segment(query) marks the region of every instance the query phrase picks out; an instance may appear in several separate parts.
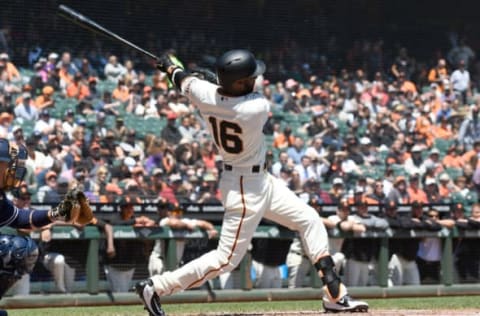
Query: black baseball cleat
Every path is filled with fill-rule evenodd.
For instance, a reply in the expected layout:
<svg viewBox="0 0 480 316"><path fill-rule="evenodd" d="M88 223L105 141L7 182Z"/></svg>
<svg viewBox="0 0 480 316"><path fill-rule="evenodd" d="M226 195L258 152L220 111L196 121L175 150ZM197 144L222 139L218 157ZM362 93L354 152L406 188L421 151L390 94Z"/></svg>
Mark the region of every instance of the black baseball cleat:
<svg viewBox="0 0 480 316"><path fill-rule="evenodd" d="M326 313L350 312L368 312L368 305L366 302L355 300L351 298L347 295L344 295L339 301L335 302L330 301L326 296L323 299L323 306Z"/></svg>
<svg viewBox="0 0 480 316"><path fill-rule="evenodd" d="M148 310L150 316L165 316L165 313L161 306L160 299L159 295L156 292L153 285L153 281L150 279L146 279L148 280L143 280L135 284L135 290L136 292L142 300L144 304L146 310Z"/></svg>

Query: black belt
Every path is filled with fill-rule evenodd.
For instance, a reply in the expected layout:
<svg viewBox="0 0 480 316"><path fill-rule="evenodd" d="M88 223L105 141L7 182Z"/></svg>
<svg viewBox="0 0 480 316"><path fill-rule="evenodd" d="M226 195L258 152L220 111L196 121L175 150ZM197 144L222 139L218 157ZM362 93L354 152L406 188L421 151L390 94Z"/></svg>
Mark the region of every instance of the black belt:
<svg viewBox="0 0 480 316"><path fill-rule="evenodd" d="M252 166L251 171L253 173L258 173L262 170L266 169L266 163L264 163L262 169L260 165L256 165ZM224 164L224 169L228 171L232 171L234 168L233 166L228 164Z"/></svg>

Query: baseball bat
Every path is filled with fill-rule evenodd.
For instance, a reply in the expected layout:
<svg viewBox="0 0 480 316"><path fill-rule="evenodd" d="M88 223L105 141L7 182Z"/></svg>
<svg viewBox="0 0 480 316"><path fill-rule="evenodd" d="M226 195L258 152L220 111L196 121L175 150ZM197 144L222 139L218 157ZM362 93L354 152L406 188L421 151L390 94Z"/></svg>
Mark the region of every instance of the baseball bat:
<svg viewBox="0 0 480 316"><path fill-rule="evenodd" d="M156 55L136 45L115 33L108 29L98 24L89 18L74 10L62 4L58 8L59 15L76 24L86 29L91 31L102 35L106 37L120 42L142 53L157 61L160 59Z"/></svg>

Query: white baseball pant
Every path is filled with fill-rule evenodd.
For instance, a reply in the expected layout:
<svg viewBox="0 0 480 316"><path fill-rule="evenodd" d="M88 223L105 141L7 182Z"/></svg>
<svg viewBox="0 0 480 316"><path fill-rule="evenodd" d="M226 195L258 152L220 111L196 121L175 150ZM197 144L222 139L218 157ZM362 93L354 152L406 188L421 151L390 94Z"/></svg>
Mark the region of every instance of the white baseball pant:
<svg viewBox="0 0 480 316"><path fill-rule="evenodd" d="M282 280L280 268L279 266L271 266L252 260L252 268L254 269L256 277L255 284L254 288L282 288Z"/></svg>
<svg viewBox="0 0 480 316"><path fill-rule="evenodd" d="M328 254L328 238L326 230L317 212L300 199L279 180L266 172L252 173L246 167L242 175L237 173L235 166L232 171L225 170L222 175L220 186L225 211L219 243L217 249L205 254L174 271L170 271L152 277L155 289L159 295L170 295L181 290L200 286L204 282L221 274L232 270L239 264L246 252L252 237L262 217L276 222L292 230L298 231L303 241L306 252L312 262L316 262L320 258Z"/></svg>
<svg viewBox="0 0 480 316"><path fill-rule="evenodd" d="M135 270L134 268L128 269L127 270L121 269L108 265L105 265L104 269L109 286L111 291L115 293L124 293L129 291L132 287L132 281Z"/></svg>
<svg viewBox="0 0 480 316"><path fill-rule="evenodd" d="M46 269L51 272L54 279L55 284L59 291L63 293L72 292L74 288L75 280L75 269L71 267L66 263L65 258L62 254L56 253L47 253L43 259L43 263Z"/></svg>
<svg viewBox="0 0 480 316"><path fill-rule="evenodd" d="M30 274L26 273L16 282L14 284L9 290L7 293L14 296L19 295L29 295L30 293Z"/></svg>
<svg viewBox="0 0 480 316"><path fill-rule="evenodd" d="M415 260L407 260L401 256L393 254L389 262L389 285L420 285L420 279L418 267Z"/></svg>

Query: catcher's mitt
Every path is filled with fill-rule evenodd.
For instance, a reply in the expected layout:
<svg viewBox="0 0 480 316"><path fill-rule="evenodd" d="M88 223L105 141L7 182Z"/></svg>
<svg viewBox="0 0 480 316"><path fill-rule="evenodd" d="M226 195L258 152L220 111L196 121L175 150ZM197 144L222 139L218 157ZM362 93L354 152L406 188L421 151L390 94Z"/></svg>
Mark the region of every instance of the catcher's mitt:
<svg viewBox="0 0 480 316"><path fill-rule="evenodd" d="M52 212L53 217L57 219L61 219L69 223L83 225L89 224L93 219L93 213L88 200L84 193L76 189L68 191L64 199L60 203Z"/></svg>

